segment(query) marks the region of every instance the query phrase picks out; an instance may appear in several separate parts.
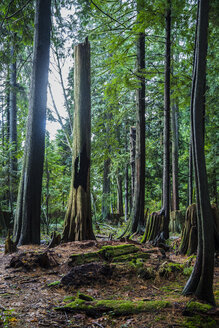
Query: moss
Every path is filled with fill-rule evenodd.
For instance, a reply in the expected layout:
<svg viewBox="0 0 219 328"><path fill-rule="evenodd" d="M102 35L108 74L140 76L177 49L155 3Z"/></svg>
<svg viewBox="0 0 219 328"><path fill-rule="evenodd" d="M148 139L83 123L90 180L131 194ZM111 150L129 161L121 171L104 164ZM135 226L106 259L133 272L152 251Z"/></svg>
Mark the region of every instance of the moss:
<svg viewBox="0 0 219 328"><path fill-rule="evenodd" d="M68 310L74 312L84 312L88 314L95 314L95 315L103 313L109 313L109 312L113 315L121 315L134 314L144 312L149 312L164 308L170 306L170 303L165 301L140 301L136 302L119 300L104 300L87 302L84 300L77 298L74 302L69 303L62 307L56 308L56 310L62 310L66 311Z"/></svg>
<svg viewBox="0 0 219 328"><path fill-rule="evenodd" d="M83 254L74 254L70 256L70 260L69 265L81 265L87 263L95 262L99 262L103 260L101 254L102 254L101 250L96 252L91 252Z"/></svg>
<svg viewBox="0 0 219 328"><path fill-rule="evenodd" d="M87 301L94 301L94 298L91 296L78 292L77 294L77 298Z"/></svg>
<svg viewBox="0 0 219 328"><path fill-rule="evenodd" d="M193 270L193 267L185 267L183 270L183 274L187 276L190 276Z"/></svg>
<svg viewBox="0 0 219 328"><path fill-rule="evenodd" d="M218 302L219 300L219 289L214 292L215 298Z"/></svg>
<svg viewBox="0 0 219 328"><path fill-rule="evenodd" d="M199 315L195 315L195 316L187 318L186 319L183 323L183 327L188 328L198 328L196 327L203 328L214 328L218 327L216 321L209 317L208 316L203 318Z"/></svg>
<svg viewBox="0 0 219 328"><path fill-rule="evenodd" d="M205 313L212 309L213 307L211 305L198 302L194 301L189 302L186 306L186 310L193 312L200 312Z"/></svg>
<svg viewBox="0 0 219 328"><path fill-rule="evenodd" d="M182 273L183 271L183 265L181 264L175 263L169 262L171 263L165 262L160 266L160 267L158 271L159 276L168 278L169 277L171 273Z"/></svg>
<svg viewBox="0 0 219 328"><path fill-rule="evenodd" d="M145 260L150 258L150 254L149 254L145 252L137 252L135 253L127 254L114 257L113 260L113 262L121 262L138 261L136 260L141 259Z"/></svg>
<svg viewBox="0 0 219 328"><path fill-rule="evenodd" d="M55 281L53 282L48 284L47 286L50 287L59 286L61 283L61 281Z"/></svg>
<svg viewBox="0 0 219 328"><path fill-rule="evenodd" d="M69 302L74 301L75 297L71 296L66 296L63 300L63 302Z"/></svg>
<svg viewBox="0 0 219 328"><path fill-rule="evenodd" d="M113 258L124 255L137 252L139 251L139 248L136 246L132 244L122 244L124 245L110 246L103 246L100 251L105 259L107 260L111 260Z"/></svg>

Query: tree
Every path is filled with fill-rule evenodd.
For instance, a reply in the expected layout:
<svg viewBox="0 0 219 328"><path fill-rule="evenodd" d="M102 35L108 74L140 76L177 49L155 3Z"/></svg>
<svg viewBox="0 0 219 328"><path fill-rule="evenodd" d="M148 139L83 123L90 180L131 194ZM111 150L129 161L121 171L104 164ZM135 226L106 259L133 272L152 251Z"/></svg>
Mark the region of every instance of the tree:
<svg viewBox="0 0 219 328"><path fill-rule="evenodd" d="M179 200L178 171L178 152L179 148L178 137L178 107L176 101L175 101L172 107L172 210L175 211L179 210Z"/></svg>
<svg viewBox="0 0 219 328"><path fill-rule="evenodd" d="M137 42L137 73L139 81L139 86L137 90L136 101L136 142L135 165L135 174L134 195L132 211L131 213L132 225L131 229L132 233L139 232L143 231L144 223L145 184L145 79L144 75L145 65L145 35L142 30L139 34ZM139 0L137 2L137 12L143 10L143 3Z"/></svg>
<svg viewBox="0 0 219 328"><path fill-rule="evenodd" d="M164 141L163 170L163 206L162 211L164 215L164 223L163 228L164 238L167 239L169 238L169 223L170 201L170 80L171 58L170 48L171 46L171 0L168 0L167 2L166 17L165 15L166 25L166 39L165 62L165 79L164 102Z"/></svg>
<svg viewBox="0 0 219 328"><path fill-rule="evenodd" d="M210 204L204 150L204 124L205 102L206 80L206 61L208 41L207 39L208 33L208 24L209 0L200 0L198 11L197 28L197 38L193 79L194 93L193 106L191 115L192 123L192 141L195 175L196 188L197 206L198 228L198 246L196 262L192 273L183 291L184 295L194 294L196 296L200 299L214 305L215 303L213 292L214 255L215 248L214 241L214 222Z"/></svg>
<svg viewBox="0 0 219 328"><path fill-rule="evenodd" d="M40 244L40 222L42 181L44 157L45 139L46 107L49 58L50 38L51 16L51 0L36 0L35 19L34 49L33 54L32 82L30 94L29 113L28 115L26 139L22 171L17 202L16 214L14 228L14 233L16 242L21 245L31 243L36 244Z"/></svg>
<svg viewBox="0 0 219 328"><path fill-rule="evenodd" d="M84 240L95 239L92 227L91 210L90 179L90 154L91 132L91 118L90 75L90 45L87 38L86 41L74 47L75 61L74 90L75 106L74 120L73 137L72 175L71 187L69 197L68 206L65 218L65 224L63 234L63 240L66 241Z"/></svg>
<svg viewBox="0 0 219 328"><path fill-rule="evenodd" d="M10 149L11 147L10 154L10 209L13 213L13 204L16 199L16 189L17 161L16 155L17 147L17 115L16 92L16 57L14 49L14 45L11 48L11 53L10 76L10 98L9 102L10 106L9 105L10 110L9 114L10 122L9 128L10 144Z"/></svg>

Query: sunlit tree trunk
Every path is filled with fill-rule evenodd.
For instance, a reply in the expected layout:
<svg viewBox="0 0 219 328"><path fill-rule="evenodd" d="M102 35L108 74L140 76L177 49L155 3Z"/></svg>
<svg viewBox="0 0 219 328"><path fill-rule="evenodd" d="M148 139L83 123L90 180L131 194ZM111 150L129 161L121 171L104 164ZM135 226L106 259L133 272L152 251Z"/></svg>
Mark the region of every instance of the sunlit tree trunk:
<svg viewBox="0 0 219 328"><path fill-rule="evenodd" d="M192 122L192 134L195 175L197 204L198 232L198 248L196 262L192 273L183 291L184 296L185 295L193 294L200 299L214 305L215 303L213 291L214 256L215 247L214 242L214 222L210 204L204 150L204 121L203 117L205 110L206 72L206 67L207 45L209 2L208 0L200 0L199 4L197 25L198 23L197 34L196 56L195 65L195 78L193 79L194 87L194 94L193 109L191 114Z"/></svg>
<svg viewBox="0 0 219 328"><path fill-rule="evenodd" d="M36 0L34 46L33 59L32 80L27 128L22 174L18 194L14 231L16 242L22 245L27 244L40 244L40 225L41 203L42 180L44 159L45 141L46 108L47 98L47 91L50 41L51 13L51 0Z"/></svg>
<svg viewBox="0 0 219 328"><path fill-rule="evenodd" d="M87 38L85 42L74 47L75 58L74 85L75 113L74 111L73 142L72 173L72 179L67 211L65 218L65 224L63 234L63 241L75 241L95 239L92 227L91 208L90 181L90 170L91 118L91 105L90 82L90 46Z"/></svg>

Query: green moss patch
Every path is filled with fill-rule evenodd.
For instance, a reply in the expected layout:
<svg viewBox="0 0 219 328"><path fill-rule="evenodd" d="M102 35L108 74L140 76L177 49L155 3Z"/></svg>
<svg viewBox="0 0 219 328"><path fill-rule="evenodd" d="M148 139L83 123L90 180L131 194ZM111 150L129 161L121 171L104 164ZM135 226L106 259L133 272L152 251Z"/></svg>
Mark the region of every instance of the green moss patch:
<svg viewBox="0 0 219 328"><path fill-rule="evenodd" d="M92 252L81 254L75 254L71 255L70 260L68 264L72 266L75 266L84 264L94 262L99 262L103 260L102 256L101 255L101 251L96 251L98 252Z"/></svg>
<svg viewBox="0 0 219 328"><path fill-rule="evenodd" d="M208 304L202 303L196 301L192 301L190 302L186 305L186 310L192 312L198 312L205 313L212 309L214 307Z"/></svg>
<svg viewBox="0 0 219 328"><path fill-rule="evenodd" d="M196 327L203 328L217 328L218 326L215 320L208 316L203 317L199 315L196 315L185 319L183 323L183 327L188 328L198 328Z"/></svg>
<svg viewBox="0 0 219 328"><path fill-rule="evenodd" d="M139 248L136 246L132 244L122 244L124 245L110 246L103 246L100 250L103 256L106 260L111 260L116 257L128 254L135 253L139 251Z"/></svg>
<svg viewBox="0 0 219 328"><path fill-rule="evenodd" d="M94 316L99 316L105 313L110 313L115 316L124 315L135 314L143 312L149 312L154 311L170 306L170 303L166 301L140 301L132 302L134 301L112 300L88 301L87 301L78 298L74 301L69 303L61 307L57 307L56 310L68 311L75 312L84 312L89 315Z"/></svg>
<svg viewBox="0 0 219 328"><path fill-rule="evenodd" d="M53 282L48 284L47 286L50 287L55 287L60 285L62 283L59 281L55 281Z"/></svg>
<svg viewBox="0 0 219 328"><path fill-rule="evenodd" d="M135 253L127 254L125 255L117 256L113 258L113 263L120 262L124 262L135 261L139 259L145 260L150 258L150 254L149 254L145 252L137 252Z"/></svg>

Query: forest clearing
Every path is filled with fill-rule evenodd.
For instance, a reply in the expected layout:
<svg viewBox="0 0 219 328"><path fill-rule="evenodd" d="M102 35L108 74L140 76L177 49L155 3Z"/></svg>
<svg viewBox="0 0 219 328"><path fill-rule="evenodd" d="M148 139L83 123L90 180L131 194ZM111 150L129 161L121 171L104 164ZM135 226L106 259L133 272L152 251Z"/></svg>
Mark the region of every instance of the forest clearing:
<svg viewBox="0 0 219 328"><path fill-rule="evenodd" d="M219 258L218 143L219 1L213 0L1 0L0 5L0 247L0 327L35 328L39 327L126 328L196 327L205 328L219 328Z"/></svg>
<svg viewBox="0 0 219 328"><path fill-rule="evenodd" d="M89 328L110 327L137 327L141 328L148 327L158 328L163 327L218 327L219 321L219 309L200 303L195 298L182 296L182 290L194 264L194 256L184 256L178 255L171 247L169 252L163 252L158 248L148 244L142 244L137 241L98 241L71 242L62 244L53 248L44 245L40 246L20 246L18 252L10 255L3 255L3 248L0 257L1 272L0 279L0 315L2 327L80 327ZM73 264L71 258L72 254L87 254L98 251L105 245L113 246L124 245L133 245L146 257L142 259L140 253L135 259L130 256L136 254L134 248L125 261L124 255L117 256L117 260L112 258L108 261L90 262L92 258L84 259L80 262ZM123 306L118 312L113 308L89 311L79 307L74 310L67 308L69 303L77 301L77 297L88 306L93 303L103 300L124 302L132 301L127 307ZM214 290L217 307L219 304L219 262L216 258L214 278ZM88 267L89 273L85 268L86 260L89 265L93 263L97 264L103 263L108 266L103 273L96 268L92 272L92 267ZM78 277L76 271L71 277L72 281L63 279L75 267L82 267ZM147 309L136 310L133 306L138 302L144 303ZM48 258L39 262L39 254L48 254ZM126 254L131 251L128 247ZM55 310L62 307L62 310Z"/></svg>

